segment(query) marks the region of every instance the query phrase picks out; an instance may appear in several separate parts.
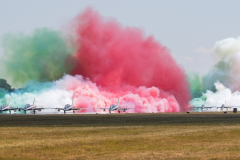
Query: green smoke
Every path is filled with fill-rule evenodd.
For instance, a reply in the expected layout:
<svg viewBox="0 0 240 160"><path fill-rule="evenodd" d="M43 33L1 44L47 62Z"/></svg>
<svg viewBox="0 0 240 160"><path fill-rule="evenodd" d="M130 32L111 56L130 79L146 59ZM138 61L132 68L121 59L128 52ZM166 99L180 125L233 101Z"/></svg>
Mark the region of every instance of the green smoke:
<svg viewBox="0 0 240 160"><path fill-rule="evenodd" d="M190 90L193 98L190 102L190 104L194 107L201 107L206 101L207 98L206 97L203 93L205 93L207 89L208 86L204 85L209 83L206 83L206 76L201 77L198 73L193 72L188 74L188 81L190 85ZM195 108L195 112L196 111L198 110Z"/></svg>
<svg viewBox="0 0 240 160"><path fill-rule="evenodd" d="M234 83L234 75L231 70L231 66L228 61L224 60L222 60L220 61L214 65L211 71L203 77L203 86L205 90L210 90L214 92L216 91L214 84L215 82L219 82L223 84L227 87L229 87L229 83L230 84Z"/></svg>
<svg viewBox="0 0 240 160"><path fill-rule="evenodd" d="M2 37L2 46L4 50L4 54L1 63L5 69L4 76L12 79L12 83L16 85L20 85L25 83L29 80L50 81L61 78L64 74L70 72L71 66L66 66L66 60L70 56L72 52L72 48L69 47L64 40L62 35L60 31L55 31L45 28L41 29L36 29L31 35L17 34L19 35L7 34Z"/></svg>
<svg viewBox="0 0 240 160"><path fill-rule="evenodd" d="M199 77L201 76L197 73L192 72L194 73L189 73L188 75L188 79L190 86L190 90L193 98L201 97L203 92L203 86L202 77Z"/></svg>
<svg viewBox="0 0 240 160"><path fill-rule="evenodd" d="M22 88L16 89L10 92L8 92L5 90L1 88L0 89L0 105L3 104L8 104L10 100L11 102L11 106L21 108L25 106L25 104L30 103L32 104L34 98L38 98L38 97L41 93L46 92L52 89L53 87L54 82L41 82L30 80L32 81L28 81L24 86L23 84Z"/></svg>
<svg viewBox="0 0 240 160"><path fill-rule="evenodd" d="M0 100L8 93L5 89L1 88L0 89ZM0 103L0 105L1 105L1 104Z"/></svg>

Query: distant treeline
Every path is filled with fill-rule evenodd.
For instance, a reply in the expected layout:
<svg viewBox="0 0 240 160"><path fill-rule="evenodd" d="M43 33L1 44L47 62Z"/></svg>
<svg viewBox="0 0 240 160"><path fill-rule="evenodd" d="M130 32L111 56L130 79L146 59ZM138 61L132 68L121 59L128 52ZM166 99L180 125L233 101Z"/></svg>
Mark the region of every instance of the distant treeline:
<svg viewBox="0 0 240 160"><path fill-rule="evenodd" d="M0 88L5 89L5 90L10 92L14 90L11 86L12 85L9 85L5 79L0 79Z"/></svg>

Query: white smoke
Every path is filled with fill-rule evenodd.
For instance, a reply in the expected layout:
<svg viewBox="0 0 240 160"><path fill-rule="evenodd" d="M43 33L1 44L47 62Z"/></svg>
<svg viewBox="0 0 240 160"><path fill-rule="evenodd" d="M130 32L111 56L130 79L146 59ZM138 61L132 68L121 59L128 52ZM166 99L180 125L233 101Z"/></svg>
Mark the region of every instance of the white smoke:
<svg viewBox="0 0 240 160"><path fill-rule="evenodd" d="M207 107L215 107L211 109L207 109L210 111L219 111L220 109L221 108L217 109L217 107L221 107L223 103L224 104L228 107L240 107L240 92L238 91L233 92L228 88L227 88L222 84L219 82L217 82L213 85L215 85L217 91L215 92L208 90L207 90L205 94L204 92L202 97L205 97L206 99L205 103ZM200 101L201 105L205 102L198 99L194 99L193 101L192 99L192 104L196 103ZM194 106L197 107L201 107L199 106ZM233 108L229 109L228 110L233 110L231 109ZM225 109L223 110L227 110L228 109Z"/></svg>
<svg viewBox="0 0 240 160"><path fill-rule="evenodd" d="M236 37L238 38L227 38L220 41L217 41L214 46L214 51L218 56L222 58L232 54L234 54L240 51L240 37Z"/></svg>

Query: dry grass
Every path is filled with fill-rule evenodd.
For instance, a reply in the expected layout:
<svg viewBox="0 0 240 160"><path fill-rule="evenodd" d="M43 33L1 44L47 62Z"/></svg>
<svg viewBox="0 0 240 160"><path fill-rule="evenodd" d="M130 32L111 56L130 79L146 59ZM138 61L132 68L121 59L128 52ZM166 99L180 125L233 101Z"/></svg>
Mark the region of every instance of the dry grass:
<svg viewBox="0 0 240 160"><path fill-rule="evenodd" d="M41 115L36 116L8 115L0 115L0 159L240 159L240 114L224 114L220 113L208 114L178 114L122 114L100 115Z"/></svg>

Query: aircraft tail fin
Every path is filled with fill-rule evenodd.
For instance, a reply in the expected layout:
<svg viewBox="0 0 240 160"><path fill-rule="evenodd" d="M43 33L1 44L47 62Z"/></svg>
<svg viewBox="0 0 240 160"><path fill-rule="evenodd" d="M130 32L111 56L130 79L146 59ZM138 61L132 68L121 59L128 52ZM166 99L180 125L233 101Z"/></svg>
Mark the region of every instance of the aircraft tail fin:
<svg viewBox="0 0 240 160"><path fill-rule="evenodd" d="M74 97L72 100L72 107L74 103Z"/></svg>
<svg viewBox="0 0 240 160"><path fill-rule="evenodd" d="M119 106L119 97L118 100L117 106Z"/></svg>

